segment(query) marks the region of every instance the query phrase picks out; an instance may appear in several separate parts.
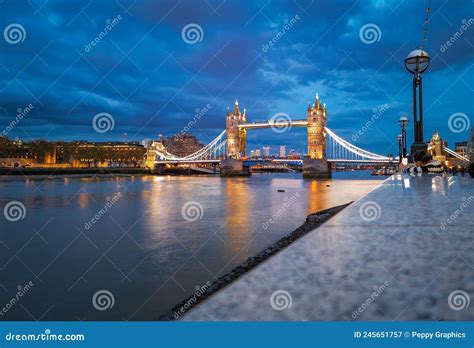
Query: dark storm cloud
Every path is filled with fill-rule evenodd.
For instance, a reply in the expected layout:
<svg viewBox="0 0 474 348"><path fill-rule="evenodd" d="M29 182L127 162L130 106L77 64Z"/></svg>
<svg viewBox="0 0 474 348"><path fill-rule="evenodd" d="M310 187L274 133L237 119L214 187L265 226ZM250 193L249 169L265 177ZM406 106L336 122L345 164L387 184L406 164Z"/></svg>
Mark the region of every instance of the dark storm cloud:
<svg viewBox="0 0 474 348"><path fill-rule="evenodd" d="M356 144L378 152L395 152L394 140L399 131L396 121L400 115L410 111L410 75L404 70L403 59L409 51L420 45L425 3L412 1L199 1L9 1L0 4L2 30L12 23L22 24L26 31L25 41L11 45L0 36L0 123L3 129L15 116L18 109L33 103L35 109L8 135L26 139L45 137L51 139L121 139L123 131L133 140L178 132L192 120L197 109L210 105L209 110L191 130L205 142L217 135L223 127L226 108L238 98L242 108L247 106L249 121L267 119L276 112L285 112L296 118L304 118L308 102L314 102L316 91L328 105L329 127L348 140L373 116L374 109L386 104L388 108L366 132L356 140ZM437 128L450 143L467 138L467 133L452 133L447 128L447 119L455 112L471 113L472 69L472 27L443 52L439 49L473 16L471 2L432 2L432 16L429 28L427 48L433 60L425 78L426 137ZM267 132L249 134L249 149L266 144L275 145L284 144L291 148L304 148L304 132L294 130L283 135ZM91 125L92 119L99 111L113 114L116 124L112 133L96 134ZM198 23L203 29L202 41L193 44L186 43L181 36L181 29L189 23ZM365 24L375 24L380 30L379 40L369 45L360 40L359 31ZM94 46L89 46L113 18L117 24ZM286 31L283 26L292 19L295 23ZM272 40L272 47L264 48Z"/></svg>

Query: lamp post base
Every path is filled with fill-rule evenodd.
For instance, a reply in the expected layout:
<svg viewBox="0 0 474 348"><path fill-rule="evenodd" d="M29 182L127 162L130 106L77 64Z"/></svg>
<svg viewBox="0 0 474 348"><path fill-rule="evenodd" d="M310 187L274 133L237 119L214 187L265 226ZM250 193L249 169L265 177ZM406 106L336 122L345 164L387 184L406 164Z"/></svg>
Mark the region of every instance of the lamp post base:
<svg viewBox="0 0 474 348"><path fill-rule="evenodd" d="M420 151L424 151L427 152L428 150L427 144L425 143L413 143L411 146L410 150L410 154L408 157L410 163L414 162L413 161L413 156L416 152Z"/></svg>
<svg viewBox="0 0 474 348"><path fill-rule="evenodd" d="M426 152L428 147L426 143L413 143L411 146L410 154L413 154L418 151L424 151Z"/></svg>

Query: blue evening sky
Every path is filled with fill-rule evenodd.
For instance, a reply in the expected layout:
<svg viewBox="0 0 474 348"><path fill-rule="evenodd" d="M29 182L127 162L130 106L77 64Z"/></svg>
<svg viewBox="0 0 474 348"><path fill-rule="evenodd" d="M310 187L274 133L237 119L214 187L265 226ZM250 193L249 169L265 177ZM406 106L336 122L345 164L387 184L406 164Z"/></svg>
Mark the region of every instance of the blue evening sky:
<svg viewBox="0 0 474 348"><path fill-rule="evenodd" d="M339 135L361 147L379 153L396 152L395 139L400 130L396 122L401 115L411 112L411 77L404 68L403 61L407 54L421 44L426 1L374 0L278 1L184 0L180 1L122 0L99 1L81 0L0 0L0 106L0 128L4 130L15 118L18 110L32 104L34 108L8 134L9 138L63 140L122 140L124 131L130 140L168 136L180 131L194 118L190 131L206 144L225 128L225 113L237 97L241 108L246 107L249 121L266 120L276 113L284 112L294 119L306 118L307 103L314 102L316 92L327 103L328 126ZM454 142L468 139L468 131L454 132L449 130L448 121L451 114L462 113L471 119L473 107L472 91L473 37L473 4L471 0L459 1L432 0L426 48L433 61L424 76L425 139L437 129L453 149ZM248 131L249 150L269 144L275 154L279 144L302 151L306 148L305 129L293 129L288 132ZM92 117L101 112L112 114L115 124L113 130L99 134L92 127ZM7 25L22 25L24 31L19 42L9 43L7 39ZM183 38L183 30L189 23L199 30ZM200 118L195 118L196 110L208 106L209 110ZM361 28L367 25L375 30L361 38ZM117 20L101 39L108 20ZM374 117L374 109L385 106L386 110ZM450 46L441 47L456 35ZM85 48L98 37L97 44ZM413 136L410 122L409 144ZM363 135L353 136L364 127ZM373 124L363 127L372 118Z"/></svg>

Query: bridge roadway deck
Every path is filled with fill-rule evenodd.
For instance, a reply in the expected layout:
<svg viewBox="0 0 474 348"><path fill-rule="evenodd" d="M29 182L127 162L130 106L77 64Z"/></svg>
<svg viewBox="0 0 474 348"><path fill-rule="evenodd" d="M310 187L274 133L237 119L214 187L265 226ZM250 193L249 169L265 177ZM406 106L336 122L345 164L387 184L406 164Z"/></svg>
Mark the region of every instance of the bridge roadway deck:
<svg viewBox="0 0 474 348"><path fill-rule="evenodd" d="M189 312L183 319L188 321L227 320L257 321L302 320L322 321L343 320L388 320L474 320L474 244L473 240L474 222L474 179L467 177L429 175L416 177L397 174L384 181L381 185L318 228L312 231L214 295ZM448 296L459 289L468 292L471 303L469 307L461 310L453 310L448 303ZM272 309L270 296L277 290L285 290L291 295L291 306L283 310Z"/></svg>
<svg viewBox="0 0 474 348"><path fill-rule="evenodd" d="M188 164L207 163L211 163L218 164L221 160L217 159L205 160L198 159L194 160L187 160L182 159L178 160L157 160L153 162L156 164ZM347 163L356 163L379 164L392 164L397 163L397 161L381 160L363 160L341 159L328 159L328 162ZM249 158L244 160L244 162L266 162L297 163L302 164L304 160L288 159L255 159Z"/></svg>

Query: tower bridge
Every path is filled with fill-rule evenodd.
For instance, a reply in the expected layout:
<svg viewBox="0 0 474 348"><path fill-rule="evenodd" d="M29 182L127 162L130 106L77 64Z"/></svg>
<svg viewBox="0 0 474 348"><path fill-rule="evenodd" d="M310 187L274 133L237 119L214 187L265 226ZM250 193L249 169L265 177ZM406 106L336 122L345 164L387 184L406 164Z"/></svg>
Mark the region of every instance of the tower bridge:
<svg viewBox="0 0 474 348"><path fill-rule="evenodd" d="M309 159L327 160L326 147L326 132L325 130L327 117L325 104L320 103L318 94L316 94L314 105L308 104L306 119L293 120L289 115L281 113L274 115L269 121L249 123L247 121L246 108L242 114L237 99L232 112L228 111L226 117L226 132L227 136L226 149L226 153L229 158L237 159L246 157L246 137L247 130L267 128L271 128L278 132L282 133L287 129L294 127L307 127L308 151L308 155Z"/></svg>
<svg viewBox="0 0 474 348"><path fill-rule="evenodd" d="M303 168L303 176L312 178L327 177L331 176L330 162L361 163L393 163L398 162L398 158L391 158L362 149L350 143L339 136L327 127L327 111L325 103L321 103L317 94L314 103L307 106L306 117L293 118L286 114L281 113L274 115L269 121L248 122L246 108L242 113L237 100L232 111L228 110L226 116L226 129L208 144L198 151L187 156L179 157L167 152L160 142L153 142L147 151L147 165L154 168L155 165L170 164L178 164L219 163L221 168L221 174L237 175L245 173L245 163L249 161L247 154L247 131L270 128L279 133L283 133L289 128L303 127L307 128L307 157L301 161Z"/></svg>

